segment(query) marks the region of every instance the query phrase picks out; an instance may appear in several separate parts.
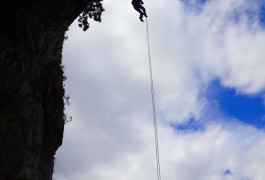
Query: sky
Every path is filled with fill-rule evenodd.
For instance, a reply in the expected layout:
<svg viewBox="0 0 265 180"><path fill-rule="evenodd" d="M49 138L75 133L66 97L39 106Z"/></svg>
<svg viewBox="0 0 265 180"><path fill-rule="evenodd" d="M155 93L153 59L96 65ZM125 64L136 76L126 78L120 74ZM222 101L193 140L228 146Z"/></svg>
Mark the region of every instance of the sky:
<svg viewBox="0 0 265 180"><path fill-rule="evenodd" d="M167 180L265 180L265 82L265 0L161 0L155 1L145 0L144 5L147 10L156 104L161 172L162 179ZM66 77L65 86L67 95L70 95L70 106L66 106L66 113L73 120L65 125L63 144L56 153L54 179L59 180L147 180L156 179L156 167L152 109L149 78L146 24L138 19L139 15L133 8L130 1L118 0L114 2L106 0L102 3L106 11L102 15L102 23L91 22L88 30L84 33L75 22L69 27L63 49L63 62Z"/></svg>

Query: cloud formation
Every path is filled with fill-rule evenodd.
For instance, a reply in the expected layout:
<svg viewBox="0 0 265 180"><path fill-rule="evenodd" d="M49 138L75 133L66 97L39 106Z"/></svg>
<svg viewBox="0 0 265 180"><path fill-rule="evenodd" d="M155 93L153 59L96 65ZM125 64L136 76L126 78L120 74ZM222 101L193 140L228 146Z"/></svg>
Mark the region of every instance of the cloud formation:
<svg viewBox="0 0 265 180"><path fill-rule="evenodd" d="M239 93L247 95L262 95L265 88L265 50L265 32L259 21L260 2L224 0L207 1L198 5L195 0L187 4L180 1L170 1L162 0L154 3L145 0L148 16L155 91L157 106L159 140L162 178L169 180L212 180L265 179L265 148L264 131L225 116L215 108L211 107L204 93L212 81L219 79L224 87L233 88ZM73 117L73 121L66 125L63 145L57 153L56 167L54 176L56 180L106 180L112 179L129 180L133 179L144 180L156 178L155 156L148 63L145 24L140 22L137 14L131 6L130 2L119 0L114 3L107 0L103 3L106 11L103 15L103 20L101 24L91 23L91 29L83 34L74 22L68 33L69 37L64 46L63 60L67 77L66 88L71 97L71 105L67 109L67 113ZM176 129L175 125L187 123L190 119L194 119L205 127L195 131L191 129L183 130ZM254 12L250 17L248 9Z"/></svg>

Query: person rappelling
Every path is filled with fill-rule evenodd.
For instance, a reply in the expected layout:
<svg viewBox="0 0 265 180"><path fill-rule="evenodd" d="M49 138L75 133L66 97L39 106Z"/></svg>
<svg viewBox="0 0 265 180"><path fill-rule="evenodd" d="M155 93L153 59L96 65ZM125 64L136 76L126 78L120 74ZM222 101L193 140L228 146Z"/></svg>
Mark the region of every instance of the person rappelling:
<svg viewBox="0 0 265 180"><path fill-rule="evenodd" d="M145 8L143 7L143 3L144 4L142 0L132 0L132 4L135 10L140 13L140 15L139 19L143 22L143 16L147 17L145 18L149 17L147 16Z"/></svg>

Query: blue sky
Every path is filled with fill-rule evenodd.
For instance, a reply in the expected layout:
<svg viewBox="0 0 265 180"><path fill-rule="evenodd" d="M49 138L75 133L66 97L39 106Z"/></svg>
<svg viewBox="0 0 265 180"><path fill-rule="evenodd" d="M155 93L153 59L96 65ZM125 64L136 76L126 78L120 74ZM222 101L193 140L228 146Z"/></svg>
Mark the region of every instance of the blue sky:
<svg viewBox="0 0 265 180"><path fill-rule="evenodd" d="M261 10L259 14L261 24L264 26L265 24L265 5L262 5L260 8Z"/></svg>
<svg viewBox="0 0 265 180"><path fill-rule="evenodd" d="M227 88L222 85L220 81L216 80L216 81L211 82L209 86L203 95L206 97L210 105L215 110L220 111L221 114L246 124L254 126L259 129L265 129L265 111L264 98L262 94L263 93L259 93L254 95L247 95L240 93L236 92L236 90L232 88ZM177 130L188 131L196 131L203 130L204 128L205 121L197 121L193 116L187 123L178 125L173 125Z"/></svg>
<svg viewBox="0 0 265 180"><path fill-rule="evenodd" d="M226 0L188 1L175 1L161 0L153 2L144 0L147 9L156 101L161 171L162 178L169 180L237 180L242 179L265 180L265 133L264 129L265 57L264 1L240 0ZM114 3L110 0L104 0L104 11L101 23L92 22L89 30L84 34L75 21L69 28L63 50L63 62L67 79L65 83L66 91L70 96L70 106L65 110L73 119L65 128L63 144L56 154L55 172L54 179L59 180L118 180L143 180L156 179L154 139L146 38L146 25L138 20L139 15L132 7L130 1L118 0Z"/></svg>
<svg viewBox="0 0 265 180"><path fill-rule="evenodd" d="M246 95L239 93L237 93L235 89L230 88L226 88L221 85L220 81L213 81L215 82L211 83L207 91L206 90L207 97L212 105L217 107L224 115L229 116L238 120L244 123L252 125L258 128L264 128L265 123L264 118L265 113L264 98L263 98L261 93L260 93L256 95Z"/></svg>

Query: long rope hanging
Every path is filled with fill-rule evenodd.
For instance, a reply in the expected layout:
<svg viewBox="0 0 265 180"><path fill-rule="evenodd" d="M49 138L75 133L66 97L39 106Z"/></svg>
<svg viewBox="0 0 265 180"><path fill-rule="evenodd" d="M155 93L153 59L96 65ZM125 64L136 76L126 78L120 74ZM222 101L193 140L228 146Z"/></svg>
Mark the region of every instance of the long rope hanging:
<svg viewBox="0 0 265 180"><path fill-rule="evenodd" d="M155 103L155 98L153 82L152 67L151 54L150 50L149 35L148 22L146 17L146 31L147 35L148 53L149 61L150 79L151 88L152 106L153 110L154 126L155 140L156 156L157 174L157 179L160 180L161 180L160 168L159 153L158 135L157 130L156 110Z"/></svg>

